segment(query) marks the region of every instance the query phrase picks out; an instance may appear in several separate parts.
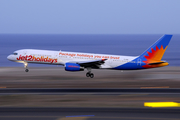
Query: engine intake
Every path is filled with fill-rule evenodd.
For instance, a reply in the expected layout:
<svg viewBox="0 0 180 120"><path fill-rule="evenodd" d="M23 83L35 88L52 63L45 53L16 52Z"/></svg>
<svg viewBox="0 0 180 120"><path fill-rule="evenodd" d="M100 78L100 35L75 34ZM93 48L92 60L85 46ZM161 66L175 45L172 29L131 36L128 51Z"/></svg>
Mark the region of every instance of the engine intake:
<svg viewBox="0 0 180 120"><path fill-rule="evenodd" d="M65 66L65 70L68 71L84 71L84 68L79 65L80 64L72 63L66 63Z"/></svg>

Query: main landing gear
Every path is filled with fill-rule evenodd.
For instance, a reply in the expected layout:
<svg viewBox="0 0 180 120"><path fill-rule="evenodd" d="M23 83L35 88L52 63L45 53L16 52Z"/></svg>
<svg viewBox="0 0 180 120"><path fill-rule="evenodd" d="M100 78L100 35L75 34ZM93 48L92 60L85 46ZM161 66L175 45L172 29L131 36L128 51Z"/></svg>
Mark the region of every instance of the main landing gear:
<svg viewBox="0 0 180 120"><path fill-rule="evenodd" d="M29 72L29 69L27 69L28 63L24 63L25 72Z"/></svg>
<svg viewBox="0 0 180 120"><path fill-rule="evenodd" d="M95 76L93 75L95 74L91 73L91 68L87 68L88 72L86 73L86 77L94 78L93 77Z"/></svg>
<svg viewBox="0 0 180 120"><path fill-rule="evenodd" d="M87 72L86 74L86 78L87 77L93 78L94 76L94 74L90 72Z"/></svg>

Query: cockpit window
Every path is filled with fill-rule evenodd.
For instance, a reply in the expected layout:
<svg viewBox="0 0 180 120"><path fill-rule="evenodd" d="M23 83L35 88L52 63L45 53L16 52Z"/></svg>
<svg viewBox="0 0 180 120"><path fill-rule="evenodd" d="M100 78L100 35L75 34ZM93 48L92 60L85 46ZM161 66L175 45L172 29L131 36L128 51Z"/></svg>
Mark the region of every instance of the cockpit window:
<svg viewBox="0 0 180 120"><path fill-rule="evenodd" d="M18 53L13 53L13 55L18 55Z"/></svg>

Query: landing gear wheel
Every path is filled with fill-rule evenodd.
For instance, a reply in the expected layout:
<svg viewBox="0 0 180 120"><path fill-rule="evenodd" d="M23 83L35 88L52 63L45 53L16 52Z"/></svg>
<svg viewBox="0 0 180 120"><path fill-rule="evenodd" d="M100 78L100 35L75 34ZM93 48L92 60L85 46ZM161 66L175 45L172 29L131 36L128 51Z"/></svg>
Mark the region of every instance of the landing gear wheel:
<svg viewBox="0 0 180 120"><path fill-rule="evenodd" d="M90 78L93 78L94 76L94 74L92 72L90 75Z"/></svg>
<svg viewBox="0 0 180 120"><path fill-rule="evenodd" d="M90 72L86 73L86 77L90 77L90 73L88 73Z"/></svg>
<svg viewBox="0 0 180 120"><path fill-rule="evenodd" d="M24 62L24 64L25 72L29 72L28 68L27 70L28 63Z"/></svg>
<svg viewBox="0 0 180 120"><path fill-rule="evenodd" d="M25 69L25 72L29 72L29 70L27 69Z"/></svg>

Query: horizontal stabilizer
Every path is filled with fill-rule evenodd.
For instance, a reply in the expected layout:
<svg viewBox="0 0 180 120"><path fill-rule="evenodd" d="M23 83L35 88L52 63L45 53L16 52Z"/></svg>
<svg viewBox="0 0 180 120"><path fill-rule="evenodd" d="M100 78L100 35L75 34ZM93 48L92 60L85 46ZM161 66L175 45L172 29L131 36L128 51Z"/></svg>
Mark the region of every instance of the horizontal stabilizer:
<svg viewBox="0 0 180 120"><path fill-rule="evenodd" d="M160 62L148 63L148 65L155 65L163 63L167 63L166 62L162 62L164 61Z"/></svg>

